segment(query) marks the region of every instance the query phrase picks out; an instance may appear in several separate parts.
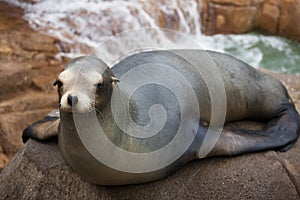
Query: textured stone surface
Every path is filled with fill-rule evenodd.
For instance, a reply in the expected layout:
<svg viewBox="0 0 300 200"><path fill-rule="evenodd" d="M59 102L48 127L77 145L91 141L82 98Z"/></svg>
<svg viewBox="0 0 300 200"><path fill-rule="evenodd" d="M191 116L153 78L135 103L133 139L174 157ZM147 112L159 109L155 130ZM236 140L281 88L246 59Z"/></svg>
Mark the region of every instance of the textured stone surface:
<svg viewBox="0 0 300 200"><path fill-rule="evenodd" d="M246 155L237 157L212 158L195 161L189 163L169 177L163 180L145 184L116 187L106 187L89 184L76 174L64 161L60 153L56 142L46 143L41 143L36 141L30 140L23 149L19 151L0 175L0 192L4 198L11 199L112 199L296 199L300 199L299 188L300 159L299 154L300 143L298 142L288 153L277 153L273 151Z"/></svg>
<svg viewBox="0 0 300 200"><path fill-rule="evenodd" d="M55 39L37 32L31 29L26 21L22 19L23 14L21 10L4 3L0 2L0 96L0 171L14 154L23 146L21 139L22 130L31 123L41 118L52 109L57 107L57 97L56 92L51 84L55 79L57 73L62 69L61 62L54 57L58 51L56 45L59 41Z"/></svg>
<svg viewBox="0 0 300 200"><path fill-rule="evenodd" d="M278 32L279 34L290 38L294 38L298 40L300 40L300 22L299 17L300 19L300 1L296 0L282 0L281 5L281 14L279 22L279 28Z"/></svg>
<svg viewBox="0 0 300 200"><path fill-rule="evenodd" d="M248 32L252 29L254 25L254 21L256 12L256 8L251 6L245 7L240 7L221 5L214 5L212 8L212 12L216 13L215 20L215 31L225 33L241 33Z"/></svg>
<svg viewBox="0 0 300 200"><path fill-rule="evenodd" d="M296 0L203 0L201 14L202 32L207 34L228 33L243 33L255 30L257 29L269 34L279 35L300 41L300 24L299 20L300 14L300 1Z"/></svg>
<svg viewBox="0 0 300 200"><path fill-rule="evenodd" d="M264 31L272 34L276 34L278 31L279 26L280 8L280 1L278 0L273 1L271 0L267 0L269 1L264 1L258 14L257 21L257 25Z"/></svg>
<svg viewBox="0 0 300 200"><path fill-rule="evenodd" d="M262 1L255 1L249 0L245 1L235 0L203 0L202 4L203 4L201 15L202 19L201 18L202 24L202 32L207 34L226 33L243 33L251 31L255 26L255 22L260 5Z"/></svg>
<svg viewBox="0 0 300 200"><path fill-rule="evenodd" d="M253 4L253 0L211 0L212 3L227 5L242 6L249 6Z"/></svg>

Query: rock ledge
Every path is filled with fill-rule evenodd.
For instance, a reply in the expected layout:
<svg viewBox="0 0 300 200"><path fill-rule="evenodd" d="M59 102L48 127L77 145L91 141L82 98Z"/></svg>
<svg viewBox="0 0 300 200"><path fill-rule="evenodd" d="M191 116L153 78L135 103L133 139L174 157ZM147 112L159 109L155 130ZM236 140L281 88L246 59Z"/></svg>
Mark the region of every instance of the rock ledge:
<svg viewBox="0 0 300 200"><path fill-rule="evenodd" d="M120 199L233 199L300 199L300 157L299 153L300 145L300 141L289 151L285 153L278 153L271 151L235 157L203 159L191 162L166 179L147 184L112 187L106 187L94 185L85 181L70 168L64 161L58 148L57 141L46 143L30 140L16 155L2 172L0 176L1 187L0 192L5 199Z"/></svg>

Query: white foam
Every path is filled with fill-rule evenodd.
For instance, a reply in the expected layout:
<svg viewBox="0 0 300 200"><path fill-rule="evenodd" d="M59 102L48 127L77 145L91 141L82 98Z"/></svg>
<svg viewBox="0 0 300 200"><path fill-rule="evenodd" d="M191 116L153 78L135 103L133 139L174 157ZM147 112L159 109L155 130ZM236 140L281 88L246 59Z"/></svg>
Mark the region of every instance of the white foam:
<svg viewBox="0 0 300 200"><path fill-rule="evenodd" d="M191 48L191 43L185 44L184 41L178 41L174 35L170 34L169 35L158 29L148 31L141 31L137 34L129 34L132 38L127 37L125 42L120 42L120 38L116 39L110 38L111 36L121 32L140 29L142 27L159 27L159 21L157 17L159 13L165 15L177 15L179 19L178 26L178 31L197 41L203 49L208 49L231 54L240 58L255 67L267 65L265 61L266 51L273 51L281 53L289 62L278 60L279 70L289 68L287 65L291 65L296 66L300 59L299 54L300 45L297 46L298 50L293 50L287 40L272 36L266 36L255 34L205 36L201 34L199 5L195 1L175 0L151 0L147 1L133 0L129 1L123 0L110 1L98 0L41 0L34 4L24 3L14 0L4 0L10 3L22 7L25 11L25 17L33 28L60 39L63 42L68 44L71 48L71 52L62 52L57 55L62 56L74 57L82 54L86 54L104 42L110 41L107 54L109 58L117 53L123 54L130 49L140 49L144 46L145 49L150 49L156 47L167 48L165 47L178 48ZM173 23L177 24L176 19Z"/></svg>
<svg viewBox="0 0 300 200"><path fill-rule="evenodd" d="M57 0L44 0L32 5L27 3L22 3L17 0L13 0L9 2L25 9L26 14L25 17L30 23L32 27L38 30L49 34L72 46L72 51L76 54L85 53L86 47L89 49L94 48L109 36L125 31L137 29L143 27L158 27L158 23L155 19L156 12L149 12L156 2L152 1L141 1L137 0L129 1L122 0L118 1L111 1L67 0L63 1ZM183 0L174 0L170 1L159 1L161 6L155 8L166 14L172 14L176 12L179 17L179 31L188 34L195 32L199 33L199 16L197 10L197 4L194 2L187 3ZM151 39L150 35L140 35L136 40ZM164 35L158 32L155 37L160 36ZM158 39L159 40L166 40L166 38ZM192 26L198 29L192 28Z"/></svg>

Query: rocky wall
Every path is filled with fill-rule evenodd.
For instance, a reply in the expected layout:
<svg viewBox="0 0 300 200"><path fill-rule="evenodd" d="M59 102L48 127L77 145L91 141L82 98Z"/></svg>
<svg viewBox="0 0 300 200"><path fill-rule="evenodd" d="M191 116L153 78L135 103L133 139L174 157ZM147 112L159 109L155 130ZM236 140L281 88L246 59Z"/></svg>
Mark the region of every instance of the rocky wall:
<svg viewBox="0 0 300 200"><path fill-rule="evenodd" d="M21 138L22 130L31 123L41 118L51 110L57 107L57 97L56 92L51 83L55 80L56 76L62 69L62 62L54 57L58 51L57 45L59 45L59 41L36 31L29 27L28 22L22 19L23 15L23 11L0 1L0 95L0 172L12 157L23 145Z"/></svg>
<svg viewBox="0 0 300 200"><path fill-rule="evenodd" d="M202 32L209 35L220 33L226 33L224 34L232 33L234 34L250 32L250 31L257 30L267 34L278 35L293 39L300 41L300 1L296 0L202 0L202 5L201 14Z"/></svg>

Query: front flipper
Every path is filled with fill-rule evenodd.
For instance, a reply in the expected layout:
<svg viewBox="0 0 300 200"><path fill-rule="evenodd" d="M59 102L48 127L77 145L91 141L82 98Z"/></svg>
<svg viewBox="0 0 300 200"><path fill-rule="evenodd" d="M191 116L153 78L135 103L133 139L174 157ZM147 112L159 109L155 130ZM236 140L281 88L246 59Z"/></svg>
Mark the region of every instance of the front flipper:
<svg viewBox="0 0 300 200"><path fill-rule="evenodd" d="M30 138L32 138L43 141L51 139L57 136L58 135L59 125L60 120L59 117L59 112L57 111L53 111L50 113L44 118L43 119L36 122L29 126L24 130L22 135L22 139L24 143Z"/></svg>

